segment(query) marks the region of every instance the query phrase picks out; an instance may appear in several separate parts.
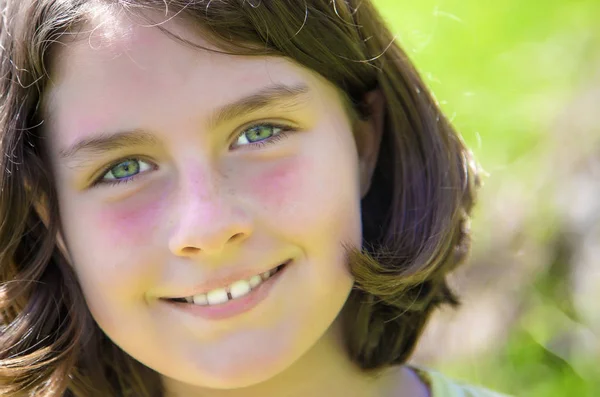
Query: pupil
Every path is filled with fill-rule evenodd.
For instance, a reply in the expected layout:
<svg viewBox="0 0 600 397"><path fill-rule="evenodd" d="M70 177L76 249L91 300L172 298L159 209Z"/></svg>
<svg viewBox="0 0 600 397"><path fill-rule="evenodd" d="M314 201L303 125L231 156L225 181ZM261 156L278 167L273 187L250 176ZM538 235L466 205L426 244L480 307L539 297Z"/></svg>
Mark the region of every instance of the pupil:
<svg viewBox="0 0 600 397"><path fill-rule="evenodd" d="M115 177L120 178L124 177L131 176L131 174L135 174L139 171L139 167L137 163L137 162L130 160L120 164L114 169L113 174Z"/></svg>
<svg viewBox="0 0 600 397"><path fill-rule="evenodd" d="M271 129L272 128L270 128L266 126L260 126L255 128L250 132L254 135L257 135L260 140L261 131L262 132L266 133L266 136L263 136L263 138L267 138Z"/></svg>

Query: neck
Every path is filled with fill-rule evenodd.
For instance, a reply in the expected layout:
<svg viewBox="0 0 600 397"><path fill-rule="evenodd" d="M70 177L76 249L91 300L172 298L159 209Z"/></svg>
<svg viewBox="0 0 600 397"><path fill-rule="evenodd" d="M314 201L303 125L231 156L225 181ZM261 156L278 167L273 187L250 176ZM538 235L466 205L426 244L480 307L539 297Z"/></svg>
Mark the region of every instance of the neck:
<svg viewBox="0 0 600 397"><path fill-rule="evenodd" d="M240 389L207 389L180 383L172 379L163 378L163 382L166 392L165 397L279 397L283 396L288 397L322 396L331 397L359 397L418 396L422 394L409 394L415 390L414 380L403 367L393 367L385 370L378 374L364 372L349 360L342 342L339 321L336 321L323 337L303 356L283 372L265 382Z"/></svg>

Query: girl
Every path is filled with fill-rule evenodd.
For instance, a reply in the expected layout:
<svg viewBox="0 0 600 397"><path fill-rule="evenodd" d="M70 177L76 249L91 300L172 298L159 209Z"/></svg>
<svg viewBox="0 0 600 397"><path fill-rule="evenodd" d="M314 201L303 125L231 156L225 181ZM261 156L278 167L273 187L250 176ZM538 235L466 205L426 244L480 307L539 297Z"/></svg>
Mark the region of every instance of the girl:
<svg viewBox="0 0 600 397"><path fill-rule="evenodd" d="M477 169L467 148L442 114L406 56L394 42L372 4L364 0L242 0L2 0L0 95L1 194L0 213L0 395L5 396L291 396L492 396L491 392L455 384L438 373L405 365L432 311L441 304L457 305L457 298L448 288L445 275L463 261L469 248L468 219L479 183Z"/></svg>

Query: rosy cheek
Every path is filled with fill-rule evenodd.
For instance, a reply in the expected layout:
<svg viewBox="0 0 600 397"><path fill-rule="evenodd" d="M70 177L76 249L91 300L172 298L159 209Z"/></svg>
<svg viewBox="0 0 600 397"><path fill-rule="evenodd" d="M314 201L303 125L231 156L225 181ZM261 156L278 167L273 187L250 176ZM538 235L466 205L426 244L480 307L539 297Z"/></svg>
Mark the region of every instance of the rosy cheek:
<svg viewBox="0 0 600 397"><path fill-rule="evenodd" d="M302 171L301 159L291 159L284 162L269 166L267 170L260 172L249 181L249 189L252 195L268 206L270 210L276 210L281 209L290 203L295 197L299 199L303 190L303 184L301 183Z"/></svg>
<svg viewBox="0 0 600 397"><path fill-rule="evenodd" d="M142 247L147 246L152 235L161 217L164 199L156 199L152 200L131 200L131 202L116 203L103 209L99 214L98 221L98 228L105 238L105 242L112 247L130 247L135 246Z"/></svg>

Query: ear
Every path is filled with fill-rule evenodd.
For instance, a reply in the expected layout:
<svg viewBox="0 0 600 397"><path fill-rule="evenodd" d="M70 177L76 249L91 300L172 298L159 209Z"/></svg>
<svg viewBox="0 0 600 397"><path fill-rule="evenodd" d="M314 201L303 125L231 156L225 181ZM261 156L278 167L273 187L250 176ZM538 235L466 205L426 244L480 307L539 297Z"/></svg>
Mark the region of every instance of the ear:
<svg viewBox="0 0 600 397"><path fill-rule="evenodd" d="M365 94L363 101L368 113L367 119L358 121L355 128L356 134L356 141L359 160L360 183L361 189L361 200L366 195L370 188L372 176L378 159L379 151L383 133L385 114L385 107L386 103L384 95L380 89L376 89Z"/></svg>
<svg viewBox="0 0 600 397"><path fill-rule="evenodd" d="M49 214L47 202L46 198L42 197L35 201L34 205L34 209L40 219L47 228L49 224ZM56 243L58 248L62 254L69 264L73 264L72 263L71 259L61 232L59 231L56 236Z"/></svg>

